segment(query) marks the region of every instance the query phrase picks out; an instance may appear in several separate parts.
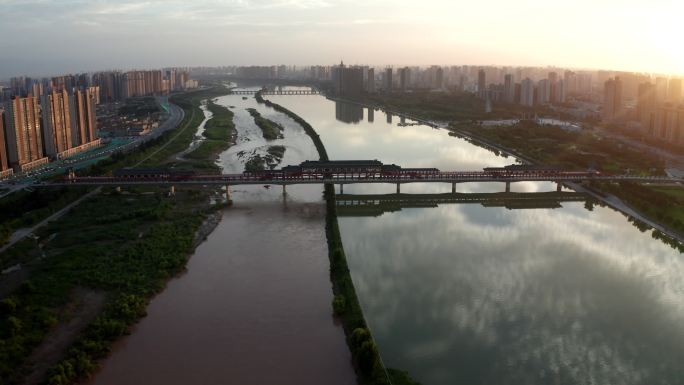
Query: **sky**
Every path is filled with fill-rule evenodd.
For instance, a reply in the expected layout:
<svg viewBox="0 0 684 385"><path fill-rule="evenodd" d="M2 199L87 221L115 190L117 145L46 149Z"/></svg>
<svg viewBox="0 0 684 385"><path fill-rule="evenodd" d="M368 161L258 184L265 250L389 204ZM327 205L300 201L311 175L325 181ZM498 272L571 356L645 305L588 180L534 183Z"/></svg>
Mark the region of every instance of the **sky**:
<svg viewBox="0 0 684 385"><path fill-rule="evenodd" d="M0 0L0 78L19 75L47 75L109 69L152 68L171 66L261 65L282 64L290 65L331 64L344 60L345 64L394 65L438 65L467 64L471 65L554 66L576 68L598 68L659 73L684 73L684 47L681 43L684 2L673 0L449 0L362 0L147 0Z"/></svg>

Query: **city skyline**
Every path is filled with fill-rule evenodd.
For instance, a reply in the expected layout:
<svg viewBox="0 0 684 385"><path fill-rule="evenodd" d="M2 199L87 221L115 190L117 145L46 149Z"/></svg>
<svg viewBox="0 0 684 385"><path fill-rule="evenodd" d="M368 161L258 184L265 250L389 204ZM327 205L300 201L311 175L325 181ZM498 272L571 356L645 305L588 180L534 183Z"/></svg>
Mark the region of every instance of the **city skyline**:
<svg viewBox="0 0 684 385"><path fill-rule="evenodd" d="M518 2L514 8L502 1L466 5L434 0L418 6L408 2L369 1L365 2L308 0L224 1L212 0L188 3L176 1L112 1L92 2L73 0L56 2L41 0L22 1L0 0L0 13L4 16L0 31L5 36L14 36L0 42L3 64L0 68L0 78L22 75L46 75L120 68L148 68L168 66L264 65L269 64L301 65L338 62L343 57L345 62L381 66L386 64L407 65L453 64L476 65L542 66L620 70L654 73L681 74L684 68L684 52L676 49L678 17L683 6L672 1L662 0L643 5L638 2L609 0L594 2L582 0L561 8L552 2L529 0Z"/></svg>

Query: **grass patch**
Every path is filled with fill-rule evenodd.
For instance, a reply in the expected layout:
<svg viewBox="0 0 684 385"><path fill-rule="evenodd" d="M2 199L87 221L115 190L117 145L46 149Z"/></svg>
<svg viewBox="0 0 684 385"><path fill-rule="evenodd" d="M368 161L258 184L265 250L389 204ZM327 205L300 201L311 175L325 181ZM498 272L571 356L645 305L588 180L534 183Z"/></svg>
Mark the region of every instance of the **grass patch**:
<svg viewBox="0 0 684 385"><path fill-rule="evenodd" d="M233 120L235 114L226 107L216 104L213 100L209 100L206 108L212 113L212 118L207 121L203 134L207 139L223 141L229 141L235 136L235 126Z"/></svg>
<svg viewBox="0 0 684 385"><path fill-rule="evenodd" d="M0 213L2 213L0 220L0 245L7 243L13 232L20 228L30 227L38 223L77 199L88 190L84 188L61 188L57 189L37 189L33 191L20 191L5 197L0 200ZM3 259L0 255L0 261Z"/></svg>

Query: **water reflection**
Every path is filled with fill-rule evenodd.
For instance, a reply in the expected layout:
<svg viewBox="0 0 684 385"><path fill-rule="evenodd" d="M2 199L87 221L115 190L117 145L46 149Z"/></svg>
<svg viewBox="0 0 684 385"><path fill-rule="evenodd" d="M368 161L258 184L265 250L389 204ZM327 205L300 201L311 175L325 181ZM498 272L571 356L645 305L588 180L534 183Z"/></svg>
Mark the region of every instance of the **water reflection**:
<svg viewBox="0 0 684 385"><path fill-rule="evenodd" d="M684 268L680 254L632 226L622 214L601 206L588 211L583 202L564 202L561 208L518 210L469 204L440 204L435 207L383 211L382 216L340 217L341 231L355 285L386 364L405 369L425 385L474 384L684 384ZM513 161L426 126L398 126L390 120L343 125L333 119L335 104L323 98L275 97L271 99L298 113L318 130L332 159L376 159L409 167L437 167L444 170L479 170L486 166L503 166ZM346 194L392 194L394 185L351 185L344 188ZM437 184L412 184L401 187L403 193L446 194L450 186ZM459 184L459 193L501 192L503 187L496 184ZM513 183L513 192L555 191L552 183Z"/></svg>
<svg viewBox="0 0 684 385"><path fill-rule="evenodd" d="M335 102L335 115L337 120L344 123L351 123L353 124L358 123L364 119L363 112L363 108L359 105L341 102Z"/></svg>
<svg viewBox="0 0 684 385"><path fill-rule="evenodd" d="M409 208L424 208L437 207L444 204L479 204L485 207L503 207L509 209L536 209L545 208L552 209L561 208L561 202L585 202L588 198L586 194L570 192L507 193L472 193L412 194L337 194L336 204L338 216L378 216L388 212L394 212Z"/></svg>

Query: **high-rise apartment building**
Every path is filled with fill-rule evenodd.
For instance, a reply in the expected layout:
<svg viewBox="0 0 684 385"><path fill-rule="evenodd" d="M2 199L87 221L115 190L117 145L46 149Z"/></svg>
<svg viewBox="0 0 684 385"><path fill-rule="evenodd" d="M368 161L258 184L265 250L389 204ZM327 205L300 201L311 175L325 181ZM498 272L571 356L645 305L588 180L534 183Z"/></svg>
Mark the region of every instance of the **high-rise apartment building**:
<svg viewBox="0 0 684 385"><path fill-rule="evenodd" d="M552 99L557 103L565 103L566 99L566 84L564 80L558 80L554 88L552 88L553 90Z"/></svg>
<svg viewBox="0 0 684 385"><path fill-rule="evenodd" d="M6 117L5 119L6 125L5 131L8 151L7 152L10 165L22 171L28 169L47 163L48 159L44 155L41 131L40 114L40 109L37 97L16 97L7 103L5 111Z"/></svg>
<svg viewBox="0 0 684 385"><path fill-rule="evenodd" d="M410 69L409 67L406 67L399 69L399 74L400 88L402 91L406 91L409 87L410 83Z"/></svg>
<svg viewBox="0 0 684 385"><path fill-rule="evenodd" d="M577 77L578 89L578 93L586 95L592 92L592 73L583 72L578 74Z"/></svg>
<svg viewBox="0 0 684 385"><path fill-rule="evenodd" d="M513 103L515 99L515 83L513 79L513 75L511 74L506 74L504 78L504 101L507 103Z"/></svg>
<svg viewBox="0 0 684 385"><path fill-rule="evenodd" d="M560 102L557 98L558 93L557 89L558 85L558 74L555 72L549 72L548 74L549 88L549 102L554 103Z"/></svg>
<svg viewBox="0 0 684 385"><path fill-rule="evenodd" d="M391 92L393 88L393 68L389 67L385 69L385 80L384 78L385 86L385 91L387 91Z"/></svg>
<svg viewBox="0 0 684 385"><path fill-rule="evenodd" d="M97 139L96 123L95 96L92 90L87 88L82 90L77 89L74 91L73 98L75 127L72 132L76 135L72 135L72 142L74 147L83 145L91 142Z"/></svg>
<svg viewBox="0 0 684 385"><path fill-rule="evenodd" d="M533 80L526 78L521 81L520 86L520 104L527 106L534 106L534 100L535 88Z"/></svg>
<svg viewBox="0 0 684 385"><path fill-rule="evenodd" d="M356 66L346 67L342 62L340 65L333 68L332 75L333 84L337 95L346 96L358 96L364 91L364 68Z"/></svg>
<svg viewBox="0 0 684 385"><path fill-rule="evenodd" d="M604 84L604 101L602 114L604 122L613 122L621 120L624 118L623 103L622 82L619 77L608 79Z"/></svg>
<svg viewBox="0 0 684 385"><path fill-rule="evenodd" d="M648 82L646 83L641 83L638 87L637 110L637 119L641 124L643 130L647 132L652 132L655 124L655 116L657 104L656 86Z"/></svg>
<svg viewBox="0 0 684 385"><path fill-rule="evenodd" d="M542 79L538 82L537 89L537 102L540 104L546 104L550 103L551 99L551 90L550 83L549 79Z"/></svg>
<svg viewBox="0 0 684 385"><path fill-rule="evenodd" d="M74 131L74 114L73 97L68 93L66 89L59 91L53 90L53 92L41 97L42 131L42 135L44 143L45 154L50 157L54 158L59 154L71 149L74 145L72 138Z"/></svg>
<svg viewBox="0 0 684 385"><path fill-rule="evenodd" d="M684 144L684 106L679 105L677 106L670 104L664 104L659 106L656 113L654 129L649 132L652 136L665 141L669 143L681 145Z"/></svg>
<svg viewBox="0 0 684 385"><path fill-rule="evenodd" d="M663 103L667 101L668 87L668 81L666 78L662 77L657 77L655 87L656 85L656 97L657 103Z"/></svg>
<svg viewBox="0 0 684 385"><path fill-rule="evenodd" d="M674 104L678 104L682 102L682 79L677 78L673 78L668 81L667 101Z"/></svg>
<svg viewBox="0 0 684 385"><path fill-rule="evenodd" d="M5 130L5 111L0 107L0 179L10 176L12 174L12 170L10 167L9 158L8 160L7 144L5 138L6 133Z"/></svg>
<svg viewBox="0 0 684 385"><path fill-rule="evenodd" d="M480 69L478 72L478 94L480 98L485 99L487 97L486 92L486 73L484 69Z"/></svg>
<svg viewBox="0 0 684 385"><path fill-rule="evenodd" d="M564 73L564 77L563 82L564 80L565 91L566 95L575 95L578 90L578 77L576 73L567 69Z"/></svg>
<svg viewBox="0 0 684 385"><path fill-rule="evenodd" d="M369 93L375 93L376 91L375 75L374 68L368 68L367 70L366 83L366 91Z"/></svg>

